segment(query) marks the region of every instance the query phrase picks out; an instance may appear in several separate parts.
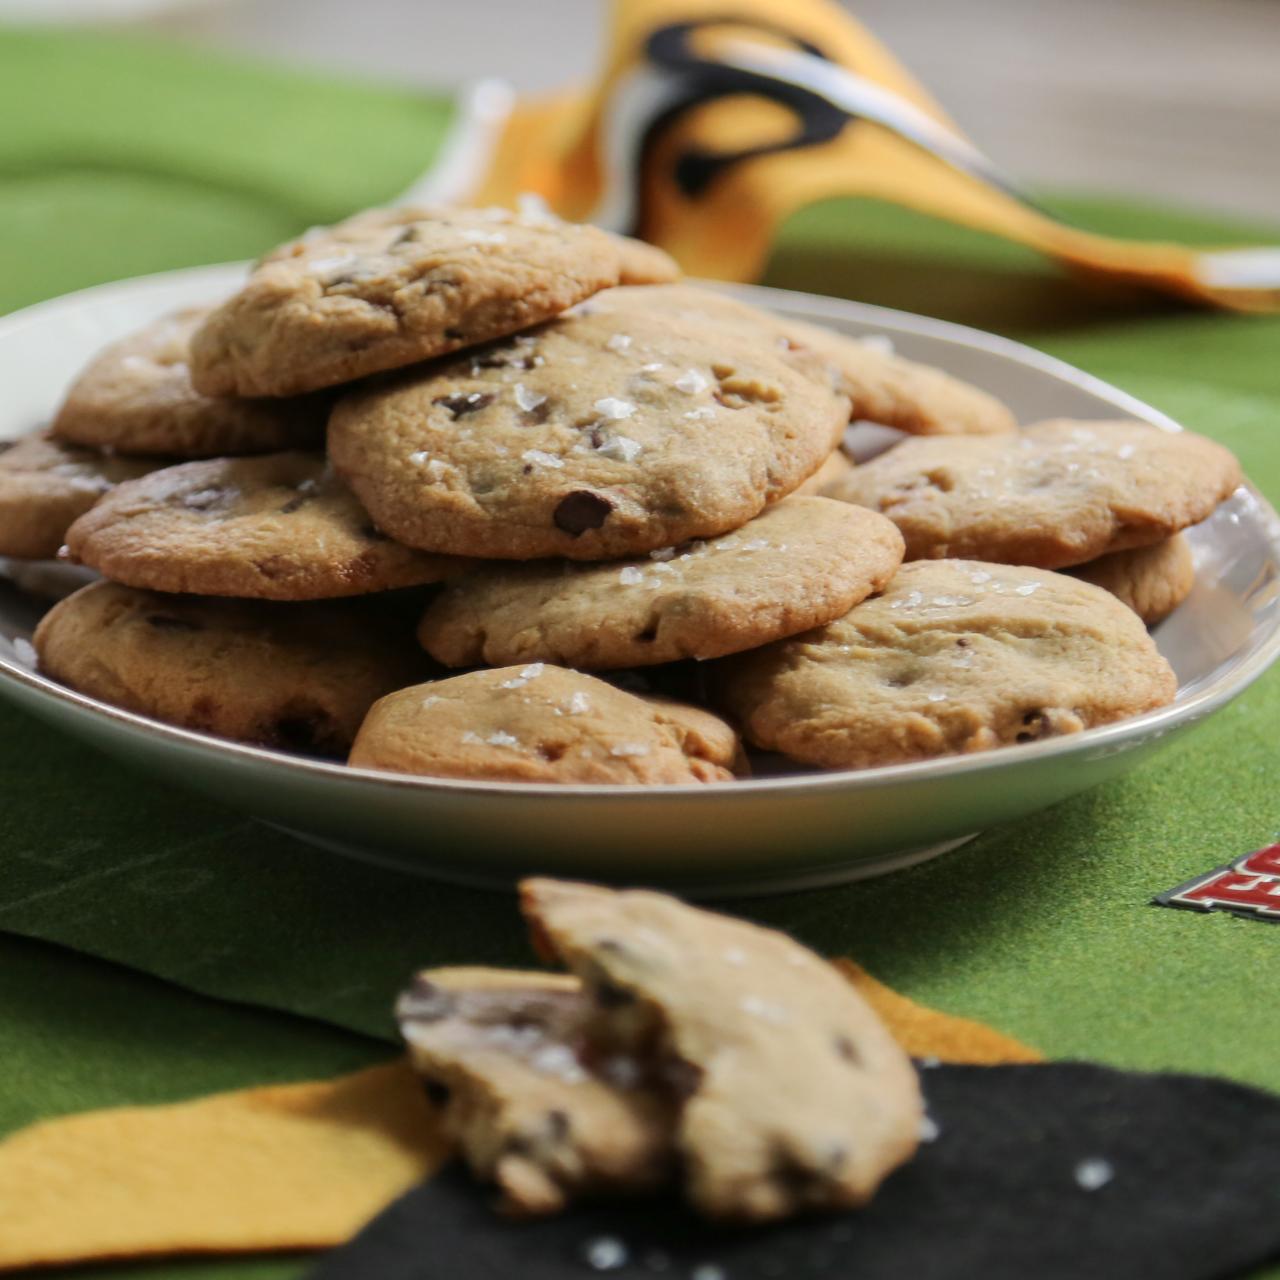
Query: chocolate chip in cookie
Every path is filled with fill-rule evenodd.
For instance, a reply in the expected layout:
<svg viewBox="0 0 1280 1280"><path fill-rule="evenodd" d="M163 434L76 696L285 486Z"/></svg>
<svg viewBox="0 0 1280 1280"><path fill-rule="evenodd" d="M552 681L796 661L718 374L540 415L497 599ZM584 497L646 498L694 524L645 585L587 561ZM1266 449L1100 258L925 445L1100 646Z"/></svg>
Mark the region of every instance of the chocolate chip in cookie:
<svg viewBox="0 0 1280 1280"><path fill-rule="evenodd" d="M734 716L750 742L803 763L839 769L897 763L1039 740L1140 714L1171 702L1177 687L1175 675L1135 614L1102 589L1059 573L975 561L943 560L906 563L883 593L866 600L829 625L717 663L713 678L718 703Z"/></svg>
<svg viewBox="0 0 1280 1280"><path fill-rule="evenodd" d="M192 308L162 318L104 349L74 381L54 421L52 432L58 439L71 443L141 455L158 455L173 459L264 453L284 449L316 446L322 441L330 404L329 397L313 396L271 401L204 395L193 387L189 369L190 339L208 314L208 308Z"/></svg>
<svg viewBox="0 0 1280 1280"><path fill-rule="evenodd" d="M400 691L373 706L351 750L351 766L431 776L564 784L585 783L635 785L699 783L730 780L744 767L734 730L710 712L663 699L638 697L584 674L541 663L473 672Z"/></svg>
<svg viewBox="0 0 1280 1280"><path fill-rule="evenodd" d="M565 223L549 216L494 209L407 207L367 211L333 227L317 230L266 255L239 292L209 315L192 340L192 378L198 390L212 396L287 396L344 383L525 329L612 285L672 280L679 272L666 254L592 227Z"/></svg>
<svg viewBox="0 0 1280 1280"><path fill-rule="evenodd" d="M555 555L587 561L634 555L735 529L801 485L830 456L848 419L848 401L825 364L812 354L780 347L773 317L711 291L673 285L609 290L539 329L352 393L338 402L329 427L329 456L382 528L403 542L426 550L522 561Z"/></svg>
<svg viewBox="0 0 1280 1280"><path fill-rule="evenodd" d="M42 620L33 638L41 669L59 682L106 703L174 725L248 743L308 754L340 755L346 752L369 706L385 693L420 679L430 669L397 616L368 602L288 604L168 595L98 581L60 602Z"/></svg>
<svg viewBox="0 0 1280 1280"><path fill-rule="evenodd" d="M295 451L257 457L193 462L153 472L144 479L124 485L67 532L69 554L113 580L144 589L209 595L280 600L307 600L366 594L435 582L462 571L463 561L420 553L389 540L373 527L358 501L319 456Z"/></svg>
<svg viewBox="0 0 1280 1280"><path fill-rule="evenodd" d="M1114 551L1158 542L1206 518L1242 481L1236 458L1223 446L1189 432L1167 432L1141 422L1053 420L1004 437L909 439L862 465L827 490L828 496L879 510L898 525L907 543L907 559L962 557L1054 569L1083 563Z"/></svg>
<svg viewBox="0 0 1280 1280"><path fill-rule="evenodd" d="M0 555L22 559L47 560L57 556L71 524L119 483L140 477L165 464L150 459L119 456L56 441L47 432L36 432L6 443L0 455Z"/></svg>
<svg viewBox="0 0 1280 1280"><path fill-rule="evenodd" d="M821 498L791 496L730 534L655 551L643 559L590 564L537 561L521 564L480 563L429 604L418 633L434 658L451 667L542 661L589 669L647 666L690 658L705 659L746 650L833 620L889 581L901 561L902 539L891 522L871 511Z"/></svg>

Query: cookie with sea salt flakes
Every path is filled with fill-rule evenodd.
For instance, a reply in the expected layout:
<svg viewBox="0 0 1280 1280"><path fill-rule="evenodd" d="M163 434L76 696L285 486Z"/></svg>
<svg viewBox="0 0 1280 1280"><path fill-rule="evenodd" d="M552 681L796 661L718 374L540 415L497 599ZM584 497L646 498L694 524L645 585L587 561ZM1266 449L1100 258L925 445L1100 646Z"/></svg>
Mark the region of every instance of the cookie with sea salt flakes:
<svg viewBox="0 0 1280 1280"><path fill-rule="evenodd" d="M965 557L1050 568L1079 564L1115 551L1158 542L1207 517L1242 481L1238 462L1224 446L1189 432L1167 432L1141 422L1052 420L1035 424L1014 435L987 438L909 439L859 467L828 490L828 496L881 511L898 525L907 543L907 559Z"/></svg>
<svg viewBox="0 0 1280 1280"><path fill-rule="evenodd" d="M118 483L143 476L160 464L153 460L110 455L58 442L42 431L0 443L0 555L24 559L50 559L57 555L70 525L93 506Z"/></svg>
<svg viewBox="0 0 1280 1280"><path fill-rule="evenodd" d="M665 254L594 228L500 209L409 207L365 212L333 228L317 230L266 256L240 291L210 314L192 339L192 377L197 389L209 395L286 396L340 384L377 372L400 367L527 328L612 285L673 280L680 272Z"/></svg>
<svg viewBox="0 0 1280 1280"><path fill-rule="evenodd" d="M1068 570L1071 575L1105 589L1133 610L1147 625L1154 625L1172 613L1189 595L1194 585L1195 571L1191 548L1184 536L1176 535L1159 543L1112 553Z"/></svg>
<svg viewBox="0 0 1280 1280"><path fill-rule="evenodd" d="M645 1066L635 1056L584 1054L580 1030L591 1009L577 980L569 976L475 968L448 968L420 972L396 1004L396 1016L414 1068L425 1080L428 1097L439 1113L444 1133L457 1143L475 1176L498 1185L506 1212L524 1217L556 1212L577 1198L656 1189L671 1175L674 1162L674 1101L648 1081Z"/></svg>
<svg viewBox="0 0 1280 1280"><path fill-rule="evenodd" d="M993 395L932 366L897 356L887 340L856 339L821 326L787 320L783 331L789 338L814 350L839 371L852 404L852 419L874 422L916 435L980 435L1008 433L1016 429L1016 420L1010 410Z"/></svg>
<svg viewBox="0 0 1280 1280"><path fill-rule="evenodd" d="M716 657L755 647L833 620L887 582L901 563L902 541L893 523L870 511L821 498L791 496L732 533L651 553L639 560L578 564L550 561L481 564L429 604L418 631L422 644L437 660L454 667L546 660L578 668L603 669Z"/></svg>
<svg viewBox="0 0 1280 1280"><path fill-rule="evenodd" d="M924 1108L912 1063L871 1008L836 969L781 933L693 908L665 895L535 879L521 884L521 905L543 958L560 961L579 977L596 1007L585 1037L594 1047L648 1055L683 1097L676 1133L689 1199L707 1216L759 1222L814 1210L849 1208L867 1203L885 1177L914 1153L920 1139Z"/></svg>
<svg viewBox="0 0 1280 1280"><path fill-rule="evenodd" d="M339 755L345 752L370 705L386 693L422 678L426 664L399 615L370 601L288 604L168 595L98 581L56 604L41 621L33 638L41 669L54 679L103 702L174 725L253 744L315 754Z"/></svg>
<svg viewBox="0 0 1280 1280"><path fill-rule="evenodd" d="M208 308L194 308L167 316L104 349L73 382L51 428L60 440L141 455L165 455L174 459L260 453L321 443L329 407L329 399L315 396L273 401L204 396L193 388L188 366L190 338L208 313Z"/></svg>
<svg viewBox="0 0 1280 1280"><path fill-rule="evenodd" d="M205 460L171 467L118 487L105 502L74 523L66 535L69 555L115 581L150 590L280 600L306 600L365 594L440 581L466 567L452 558L425 555L390 540L376 528L353 495L316 454L287 452L249 458Z"/></svg>
<svg viewBox="0 0 1280 1280"><path fill-rule="evenodd" d="M587 675L539 663L469 673L404 690L383 699L371 709L352 748L349 763L358 767L432 776L528 782L651 785L730 780L741 761L740 747L733 729L708 711L658 698L640 698Z"/></svg>
<svg viewBox="0 0 1280 1280"><path fill-rule="evenodd" d="M718 703L734 716L748 741L807 764L845 768L904 762L1037 740L1127 718L1172 702L1177 679L1137 616L1107 591L1071 577L1037 569L963 560L939 560L904 564L885 592L858 605L834 623L719 663L713 675Z"/></svg>
<svg viewBox="0 0 1280 1280"><path fill-rule="evenodd" d="M848 402L819 358L780 346L772 317L728 298L685 285L610 290L540 328L350 394L337 404L329 428L329 456L383 529L409 545L440 552L519 560L551 556L595 560L638 554L735 529L793 490L820 467L838 442L848 417Z"/></svg>

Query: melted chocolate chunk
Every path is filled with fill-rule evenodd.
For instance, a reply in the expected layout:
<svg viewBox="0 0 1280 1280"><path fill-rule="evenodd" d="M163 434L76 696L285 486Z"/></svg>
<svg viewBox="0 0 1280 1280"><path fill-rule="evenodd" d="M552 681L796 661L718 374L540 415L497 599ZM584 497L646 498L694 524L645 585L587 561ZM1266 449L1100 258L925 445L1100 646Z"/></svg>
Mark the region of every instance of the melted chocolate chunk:
<svg viewBox="0 0 1280 1280"><path fill-rule="evenodd" d="M556 1141L563 1141L569 1137L571 1127L569 1114L559 1108L549 1110L546 1117L546 1123L548 1134Z"/></svg>
<svg viewBox="0 0 1280 1280"><path fill-rule="evenodd" d="M440 1109L444 1108L450 1101L452 1094L450 1087L439 1081L428 1079L423 1081L423 1088L427 1098L433 1107Z"/></svg>
<svg viewBox="0 0 1280 1280"><path fill-rule="evenodd" d="M633 993L606 981L598 981L593 989L593 994L596 1001L601 1007L608 1009L618 1008L634 1003L636 998Z"/></svg>
<svg viewBox="0 0 1280 1280"><path fill-rule="evenodd" d="M431 402L447 409L455 421L466 415L483 409L493 401L494 395L490 393L473 392L465 395L459 394L437 397Z"/></svg>
<svg viewBox="0 0 1280 1280"><path fill-rule="evenodd" d="M613 504L603 496L587 490L578 490L567 494L555 508L553 519L556 526L575 537L588 530L600 528L613 510Z"/></svg>
<svg viewBox="0 0 1280 1280"><path fill-rule="evenodd" d="M401 1021L438 1021L453 1013L457 1005L456 997L422 977L415 977L406 993L400 998L396 1012Z"/></svg>
<svg viewBox="0 0 1280 1280"><path fill-rule="evenodd" d="M834 1047L837 1054L846 1061L853 1064L860 1064L861 1058L856 1047L851 1039L841 1033L834 1038Z"/></svg>
<svg viewBox="0 0 1280 1280"><path fill-rule="evenodd" d="M1042 710L1033 710L1023 714L1022 723L1026 728L1017 734L1015 740L1020 743L1030 742L1054 734L1054 729L1050 719Z"/></svg>
<svg viewBox="0 0 1280 1280"><path fill-rule="evenodd" d="M326 732L327 726L316 716L302 714L280 717L272 727L272 739L281 749L303 753L313 753L325 745L330 735Z"/></svg>

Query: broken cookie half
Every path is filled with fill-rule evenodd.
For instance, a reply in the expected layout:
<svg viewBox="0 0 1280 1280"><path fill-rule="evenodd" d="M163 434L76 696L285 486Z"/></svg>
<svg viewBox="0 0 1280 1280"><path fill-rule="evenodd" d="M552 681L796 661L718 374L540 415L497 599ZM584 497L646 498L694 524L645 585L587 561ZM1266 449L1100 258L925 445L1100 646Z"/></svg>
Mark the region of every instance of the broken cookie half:
<svg viewBox="0 0 1280 1280"><path fill-rule="evenodd" d="M569 976L475 968L450 968L422 972L397 1002L396 1015L414 1067L424 1079L429 1100L440 1110L444 1127L478 1177L498 1184L506 1211L522 1216L554 1213L576 1198L655 1189L672 1175L675 1107L669 1096L648 1086L638 1062L622 1054L588 1054L581 1033L591 1008L577 980Z"/></svg>
<svg viewBox="0 0 1280 1280"><path fill-rule="evenodd" d="M690 1201L710 1218L769 1221L805 1211L856 1207L869 1201L884 1178L916 1151L923 1117L921 1096L912 1064L868 1005L838 971L782 934L692 908L664 895L537 879L522 884L522 905L539 951L573 971L571 976L460 969L427 972L401 999L397 1012L415 1064L474 1172L499 1184L507 1209L527 1214L553 1212L575 1198L648 1190L681 1178Z"/></svg>

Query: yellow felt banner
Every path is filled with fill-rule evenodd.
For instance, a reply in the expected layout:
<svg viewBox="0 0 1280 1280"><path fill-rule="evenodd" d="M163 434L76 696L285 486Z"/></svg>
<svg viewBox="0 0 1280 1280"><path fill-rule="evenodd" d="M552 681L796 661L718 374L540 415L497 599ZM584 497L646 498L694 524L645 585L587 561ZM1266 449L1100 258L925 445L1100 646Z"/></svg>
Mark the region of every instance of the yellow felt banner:
<svg viewBox="0 0 1280 1280"><path fill-rule="evenodd" d="M248 1089L174 1105L114 1108L37 1123L0 1142L0 1268L166 1255L323 1248L344 1242L390 1202L434 1171L447 1154L416 1078L404 1061L398 1061L330 1081Z"/></svg>
<svg viewBox="0 0 1280 1280"><path fill-rule="evenodd" d="M689 274L735 280L758 278L782 222L807 204L834 197L863 197L889 202L1022 243L1057 259L1073 270L1233 309L1267 311L1280 308L1280 248L1201 251L1170 243L1117 240L1070 226L1041 209L981 154L883 45L833 0L615 0L609 51L597 80L587 89L516 104L482 180L468 194L475 202L513 204L523 192L540 196L561 215L639 234L672 253Z"/></svg>

